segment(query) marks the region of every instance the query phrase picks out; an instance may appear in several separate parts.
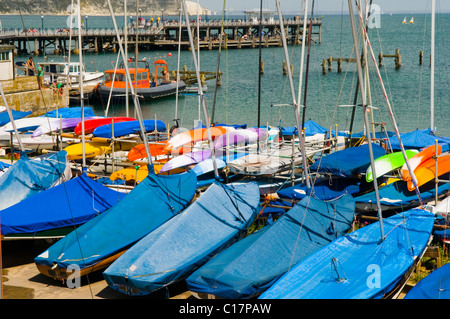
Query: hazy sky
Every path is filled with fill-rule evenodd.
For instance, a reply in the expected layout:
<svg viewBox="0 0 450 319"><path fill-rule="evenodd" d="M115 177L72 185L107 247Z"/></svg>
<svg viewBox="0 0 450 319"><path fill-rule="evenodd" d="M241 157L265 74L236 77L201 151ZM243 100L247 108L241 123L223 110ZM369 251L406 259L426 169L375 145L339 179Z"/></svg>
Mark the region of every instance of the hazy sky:
<svg viewBox="0 0 450 319"><path fill-rule="evenodd" d="M431 11L431 0L373 0L373 4L377 4L384 13L391 13L426 12ZM337 13L341 13L342 9L347 13L348 7L348 0L315 0L314 12L328 12L333 11ZM237 11L241 12L245 9L257 9L260 5L260 0L226 0L225 4L227 11ZM283 12L300 11L301 3L305 0L280 0L280 5ZM213 11L221 12L223 7L224 1L222 0L199 0L200 5L205 8L209 9ZM436 0L436 12L450 12L450 0ZM276 10L275 0L263 0L263 8ZM310 5L313 0L309 0ZM189 0L195 2L198 0Z"/></svg>

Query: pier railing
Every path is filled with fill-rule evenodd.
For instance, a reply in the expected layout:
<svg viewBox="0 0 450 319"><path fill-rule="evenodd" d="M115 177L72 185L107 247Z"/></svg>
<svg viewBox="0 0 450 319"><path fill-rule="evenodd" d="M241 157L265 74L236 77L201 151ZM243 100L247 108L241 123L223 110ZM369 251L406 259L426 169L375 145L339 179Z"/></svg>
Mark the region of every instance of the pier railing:
<svg viewBox="0 0 450 319"><path fill-rule="evenodd" d="M0 32L0 38L15 37L19 38L52 37L62 37L70 35L70 29L56 28L34 29L36 28L24 29L15 28L13 29L2 29ZM151 26L139 26L138 31L138 35L157 35L163 33L166 28L179 28L179 21L171 21L158 24L154 22ZM103 28L92 28L88 29L82 29L81 36L116 36L114 28L109 29ZM224 26L231 27L259 27L259 21L224 20ZM213 20L209 21L200 21L199 27L220 27L222 23L218 20ZM284 25L303 25L303 19L284 19ZM273 20L269 21L262 21L262 27L266 26L279 25L279 20ZM319 25L322 23L320 18L312 18L313 25ZM136 30L133 26L129 26L127 32L129 34L135 34ZM72 35L78 35L78 30L72 30ZM196 20L190 25L195 28L197 27ZM186 27L186 22L182 21L182 27ZM123 35L123 27L119 31L120 35Z"/></svg>

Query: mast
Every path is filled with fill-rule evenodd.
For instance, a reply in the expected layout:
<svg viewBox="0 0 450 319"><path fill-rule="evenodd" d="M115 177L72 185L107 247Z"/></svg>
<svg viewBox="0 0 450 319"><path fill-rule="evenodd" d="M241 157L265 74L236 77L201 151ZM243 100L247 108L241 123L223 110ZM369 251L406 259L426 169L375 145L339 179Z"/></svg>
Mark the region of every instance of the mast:
<svg viewBox="0 0 450 319"><path fill-rule="evenodd" d="M299 105L297 104L295 96L295 89L293 83L292 75L290 65L289 55L287 50L287 46L284 27L283 19L280 7L279 0L276 0L276 3L280 25L282 40L285 57L287 69L288 76L290 85L292 100L296 120L297 128L299 135L299 140L301 147L301 154L302 158L303 170L305 173L305 177L307 188L310 189L309 177L308 172L306 156L304 145L303 134L300 125Z"/></svg>
<svg viewBox="0 0 450 319"><path fill-rule="evenodd" d="M127 22L127 0L124 0L124 42L125 46L124 53L125 54L124 61L125 59L124 63L128 63L128 54L127 27L128 29ZM126 113L126 117L129 117L129 109L128 90L128 85L126 85L125 88L125 93L126 91L125 97Z"/></svg>
<svg viewBox="0 0 450 319"><path fill-rule="evenodd" d="M225 6L226 0L224 0L223 3L222 17L220 34L219 37L219 49L217 62L216 71L216 79L215 77L216 83L215 81L214 96L213 101L211 118L211 122L214 123L215 108L217 93L218 82L220 65L220 61L222 45L222 35L224 31L224 18Z"/></svg>
<svg viewBox="0 0 450 319"><path fill-rule="evenodd" d="M311 44L312 26L313 21L312 21L314 6L314 0L313 0L311 10L311 20L309 25L308 34L308 50L307 54L306 71L305 78L304 99L303 105L302 124L302 128L304 127L306 112L306 107L307 91L308 79L309 75L310 55Z"/></svg>
<svg viewBox="0 0 450 319"><path fill-rule="evenodd" d="M353 10L352 0L348 0L349 11L353 38L353 42L356 60L358 75L358 82L360 89L361 94L363 111L364 115L364 121L365 127L367 132L370 132L370 129L368 117L369 108L366 101L366 94L364 84L363 73L361 65L361 59L359 55L358 56L359 48L356 27ZM383 241L385 236L384 234L384 230L382 214L380 204L380 200L379 196L377 178L375 169L371 137L367 138L369 150L372 171L374 175L373 179L373 183L375 191L376 197L377 212L380 224L381 237L381 241Z"/></svg>
<svg viewBox="0 0 450 319"><path fill-rule="evenodd" d="M135 107L135 111L137 115L140 126L141 133L144 146L147 156L148 162L154 172L153 164L146 134L145 128L143 124L143 118L138 97L133 88L130 74L127 61L123 61L126 63L124 63L127 79L130 86L131 94L132 94ZM112 6L111 5L110 0L107 0L109 9L118 41L119 47L120 52L123 58L125 57L123 46L120 37ZM149 172L151 172L150 167L149 168Z"/></svg>
<svg viewBox="0 0 450 319"><path fill-rule="evenodd" d="M435 61L435 0L432 0L432 6L431 29L431 61L430 59L431 66L431 70L430 93L430 129L433 134L435 132L434 119L434 95L435 87L434 89L435 83L434 77Z"/></svg>
<svg viewBox="0 0 450 319"><path fill-rule="evenodd" d="M301 52L300 73L299 80L299 87L297 104L300 105L301 101L302 84L303 76L304 63L305 47L305 41L306 43L305 35L305 31L307 27L308 9L308 4L309 0L305 0L304 18L303 25L302 47Z"/></svg>
<svg viewBox="0 0 450 319"><path fill-rule="evenodd" d="M78 38L79 59L80 69L80 75L79 79L80 91L80 100L81 112L82 134L82 171L84 172L86 169L86 163L85 144L85 140L84 105L84 68L82 56L82 43L81 30L82 32L81 25L81 9L80 0L78 0Z"/></svg>
<svg viewBox="0 0 450 319"><path fill-rule="evenodd" d="M200 35L199 16L199 0L197 0L196 4L197 22L197 51L198 53L197 60L199 71L200 69ZM199 124L201 121L201 99L199 94L198 96L198 116Z"/></svg>
<svg viewBox="0 0 450 319"><path fill-rule="evenodd" d="M259 54L258 75L258 99L257 124L258 129L260 126L260 118L261 98L261 74L262 52L261 48L262 36L262 0L260 2L260 12L259 33ZM259 153L259 149L258 147L258 151Z"/></svg>
<svg viewBox="0 0 450 319"><path fill-rule="evenodd" d="M409 172L412 178L412 181L417 195L421 204L423 204L423 201L421 197L420 192L418 188L418 183L414 173L410 165L408 157L406 155L405 151L400 135L399 131L388 96L386 89L382 80L381 74L377 64L375 55L372 48L370 41L368 37L367 30L363 27L362 27L363 35L367 41L367 45L370 50L370 54L371 58L374 63L374 68L377 74L378 80L379 78L381 88L388 108L388 112L397 138L398 139L401 151ZM363 18L361 14L359 14L359 18L362 26L363 23Z"/></svg>
<svg viewBox="0 0 450 319"><path fill-rule="evenodd" d="M176 95L175 108L175 119L174 119L176 127L178 127L178 95L179 91L180 73L180 63L181 49L181 45L182 19L182 9L180 6L179 13L179 28L178 33L179 31L178 47L177 68L177 79L176 92L175 97Z"/></svg>
<svg viewBox="0 0 450 319"><path fill-rule="evenodd" d="M213 163L214 171L216 180L219 180L219 175L216 160L215 154L212 141L211 128L211 124L205 99L203 95L202 85L201 85L199 69L198 68L194 45L192 36L192 32L190 27L189 16L186 5L185 0L182 0L183 8L189 37L189 41L193 58L194 65L196 73L198 88L198 93L202 102L203 111L206 122L207 131L209 144L211 151L211 155Z"/></svg>

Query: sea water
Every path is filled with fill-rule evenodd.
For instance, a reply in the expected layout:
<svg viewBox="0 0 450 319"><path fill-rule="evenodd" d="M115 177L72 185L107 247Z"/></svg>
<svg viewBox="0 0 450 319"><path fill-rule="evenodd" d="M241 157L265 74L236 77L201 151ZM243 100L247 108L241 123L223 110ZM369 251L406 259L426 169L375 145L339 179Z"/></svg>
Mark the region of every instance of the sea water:
<svg viewBox="0 0 450 319"><path fill-rule="evenodd" d="M285 54L280 46L261 49L264 70L259 91L258 61L259 57L259 48L222 50L220 57L220 70L222 74L222 85L217 88L215 100L215 80L206 81L207 89L204 93L210 116L214 107L214 122L219 123L256 125L258 121L258 107L260 108L260 125L295 126L295 119L288 77L281 72ZM393 55L398 48L402 57L402 66L396 70L393 58L384 58L383 65L380 69L382 79L400 131L404 133L430 127L430 53L431 15L415 14L415 24L402 24L403 14L381 14L379 28L369 29L371 46L377 62L379 52ZM309 54L309 68L306 93L304 78L301 91L300 104L305 106L301 111L301 117L305 111L305 120L311 119L328 129L349 130L352 120L352 108L342 105L353 105L357 80L356 64L343 62L342 73L337 73L337 63L333 62L332 70L322 75L322 60L331 57L354 58L351 28L348 14L322 16L322 41L318 44L318 35L314 35ZM438 136L450 136L449 116L450 106L449 87L450 41L445 32L450 28L450 14L436 14L436 51L434 124ZM175 96L140 103L144 117L151 119L155 117L170 126L174 124L174 119L178 118L182 127L191 128L199 118L205 122L196 94L181 94L177 104ZM66 27L67 16L0 16L3 28L51 28L56 29ZM377 123L386 123L386 129L392 131L393 126L369 50L370 96L371 104L374 108L373 121ZM113 69L118 53L106 52L97 53L85 52L83 59L88 71ZM139 59L147 59L152 69L154 60L161 58L167 61L169 70L177 70L177 48L171 50L139 51ZM290 62L293 66L293 78L297 100L301 55L301 45L290 45L288 49ZM200 50L200 71L216 72L219 50ZM113 28L111 17L83 17L87 29ZM108 109L108 116L125 116L125 104L112 102ZM186 65L189 70L195 70L191 51L181 51L180 66ZM361 132L363 128L362 108L357 105L354 122L353 132ZM54 55L53 50L47 50L45 58L41 55L34 58L37 63L45 60L61 61L68 56ZM97 115L104 115L107 107L106 102L92 105ZM117 16L118 27L124 26L123 17ZM423 64L419 65L419 52L423 51ZM17 56L16 61L25 61L28 56ZM130 116L134 116L133 103L130 103ZM72 54L70 59L77 61L79 56ZM34 50L31 41L28 46L29 51ZM308 48L306 48L305 64L307 59ZM219 21L222 16L215 16Z"/></svg>

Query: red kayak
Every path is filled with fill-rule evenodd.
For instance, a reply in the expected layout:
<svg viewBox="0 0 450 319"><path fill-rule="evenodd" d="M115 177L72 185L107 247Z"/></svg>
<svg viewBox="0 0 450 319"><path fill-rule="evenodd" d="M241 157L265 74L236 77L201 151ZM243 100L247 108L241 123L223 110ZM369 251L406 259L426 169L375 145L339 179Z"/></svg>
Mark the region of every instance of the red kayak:
<svg viewBox="0 0 450 319"><path fill-rule="evenodd" d="M136 119L135 118L127 117L109 117L107 118L100 118L85 120L84 122L85 130L85 134L89 134L93 132L97 127L109 124L111 124L114 119L114 123L116 123L128 121L136 121ZM82 134L82 124L80 121L75 128L74 132L77 136Z"/></svg>

